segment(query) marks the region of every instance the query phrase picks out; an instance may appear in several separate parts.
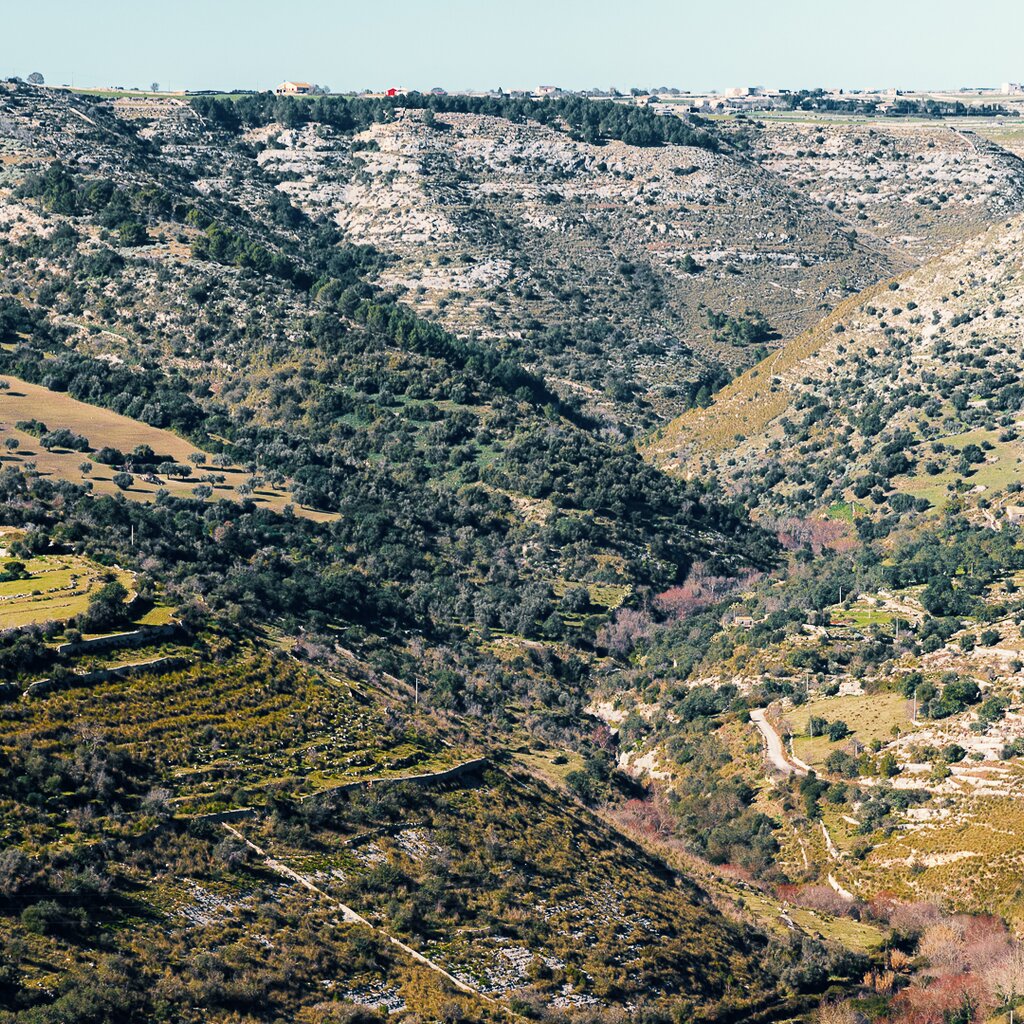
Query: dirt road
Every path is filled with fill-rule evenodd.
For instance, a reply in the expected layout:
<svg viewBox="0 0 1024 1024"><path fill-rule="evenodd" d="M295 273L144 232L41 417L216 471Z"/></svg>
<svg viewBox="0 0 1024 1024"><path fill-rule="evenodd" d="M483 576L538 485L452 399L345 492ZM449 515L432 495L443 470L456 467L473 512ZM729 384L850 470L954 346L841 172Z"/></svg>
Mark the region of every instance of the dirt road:
<svg viewBox="0 0 1024 1024"><path fill-rule="evenodd" d="M763 710L755 709L750 712L750 718L764 737L766 744L766 752L768 759L775 768L785 774L807 775L806 770L796 766L787 759L784 746L781 737L767 719Z"/></svg>

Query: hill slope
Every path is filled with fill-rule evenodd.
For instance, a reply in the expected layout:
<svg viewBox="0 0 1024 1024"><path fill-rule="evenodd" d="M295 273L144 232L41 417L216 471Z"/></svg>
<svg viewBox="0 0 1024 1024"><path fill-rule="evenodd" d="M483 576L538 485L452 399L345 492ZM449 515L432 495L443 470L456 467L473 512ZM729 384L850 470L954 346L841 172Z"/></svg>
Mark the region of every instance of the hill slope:
<svg viewBox="0 0 1024 1024"><path fill-rule="evenodd" d="M0 797L4 852L0 860L0 1020L174 1018L225 1021L371 1019L383 1008L434 1019L496 1019L650 1003L708 1019L786 1000L780 976L756 964L765 937L728 921L688 879L627 842L568 795L521 775L482 771L482 749L502 766L511 747L557 744L563 760L591 755L609 793L622 783L598 752L584 708L600 627L628 596L684 578L696 557L731 566L771 561L775 544L695 487L667 479L504 348L456 336L425 320L378 285L388 257L346 241L328 218L309 218L261 173L250 141L170 103L159 136L146 112L5 84L0 192L0 370L5 461L0 475L1 583L24 617L0 638ZM31 592L46 584L79 600L74 605ZM165 629L142 629L157 608Z"/></svg>
<svg viewBox="0 0 1024 1024"><path fill-rule="evenodd" d="M994 227L913 272L846 302L816 327L730 384L707 410L691 410L650 442L651 457L680 472L717 472L727 488L752 491L765 506L815 508L845 499L872 499L865 507L891 510L911 498L940 506L956 490L968 489L985 496L1020 484L1018 429L1021 358L1017 343L1024 314L1021 255L1022 222L1018 219Z"/></svg>
<svg viewBox="0 0 1024 1024"><path fill-rule="evenodd" d="M221 646L218 665L159 673L26 700L6 708L0 740L4 854L0 914L3 1020L49 1011L79 1022L106 1006L108 1013L150 1019L172 1007L178 1020L332 1019L348 1005L437 1016L445 1005L461 1005L461 1014L509 1019L508 995L532 1013L584 1006L603 1009L635 1001L680 1003L711 1020L716 1004L733 1011L771 1000L774 981L754 960L763 938L724 919L699 889L533 779L473 759L474 750L452 747L441 730L399 695L276 658ZM470 770L447 777L446 769L469 762ZM305 722L288 724L301 705Z"/></svg>
<svg viewBox="0 0 1024 1024"><path fill-rule="evenodd" d="M511 342L527 361L605 408L613 408L614 381L624 379L663 417L679 404L672 390L700 378L700 366L709 359L730 368L750 359L741 348L714 340L704 308L739 315L749 308L761 311L780 335L795 334L837 299L841 279L857 288L902 266L884 243L847 238L845 223L737 154L678 146L648 149L613 141L600 146L577 141L551 128L468 114L441 114L428 126L417 111L389 123L376 125L350 142L312 129L273 132L259 157L262 167L298 177L281 185L305 210L330 213L352 241L368 242L397 258L382 279L402 287L409 302L459 333L472 330ZM350 182L338 183L338 164L353 161Z"/></svg>
<svg viewBox="0 0 1024 1024"><path fill-rule="evenodd" d="M837 213L866 235L879 238L914 261L923 262L1002 217L1021 212L1024 202L1024 160L975 132L950 123L908 122L879 118L865 122L839 119L811 124L768 120L754 124L735 121L728 126L748 144L753 158L792 187Z"/></svg>

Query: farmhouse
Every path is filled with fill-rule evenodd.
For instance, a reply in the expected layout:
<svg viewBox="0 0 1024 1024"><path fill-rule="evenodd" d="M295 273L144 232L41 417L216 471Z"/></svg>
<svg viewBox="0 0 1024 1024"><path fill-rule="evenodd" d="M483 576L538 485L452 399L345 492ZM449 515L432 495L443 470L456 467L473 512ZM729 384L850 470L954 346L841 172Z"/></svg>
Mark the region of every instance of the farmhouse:
<svg viewBox="0 0 1024 1024"><path fill-rule="evenodd" d="M307 95L312 93L314 89L312 84L305 82L286 81L281 83L275 90L276 95Z"/></svg>

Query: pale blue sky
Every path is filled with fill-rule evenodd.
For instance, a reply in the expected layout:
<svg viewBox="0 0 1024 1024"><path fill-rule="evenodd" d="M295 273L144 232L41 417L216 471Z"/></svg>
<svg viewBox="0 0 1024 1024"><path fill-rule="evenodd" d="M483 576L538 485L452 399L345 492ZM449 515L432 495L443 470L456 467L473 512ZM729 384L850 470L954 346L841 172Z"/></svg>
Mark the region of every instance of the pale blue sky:
<svg viewBox="0 0 1024 1024"><path fill-rule="evenodd" d="M786 87L881 86L941 88L1024 80L1024 0L987 0L976 7L961 0L717 0L621 0L546 0L530 3L484 0L304 0L0 0L0 76L41 71L49 82L96 86L161 84L166 88L267 88L286 78L310 80L341 90L384 87L511 88L551 84L572 88L672 85L693 90L751 84Z"/></svg>

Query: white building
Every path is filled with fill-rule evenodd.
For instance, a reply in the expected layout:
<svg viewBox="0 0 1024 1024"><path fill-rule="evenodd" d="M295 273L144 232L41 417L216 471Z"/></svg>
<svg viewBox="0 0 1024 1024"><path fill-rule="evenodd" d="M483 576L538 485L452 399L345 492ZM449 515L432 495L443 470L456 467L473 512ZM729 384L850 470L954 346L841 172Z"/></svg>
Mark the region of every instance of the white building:
<svg viewBox="0 0 1024 1024"><path fill-rule="evenodd" d="M280 84L275 90L276 95L306 95L310 94L314 91L314 87L311 83L286 81Z"/></svg>

